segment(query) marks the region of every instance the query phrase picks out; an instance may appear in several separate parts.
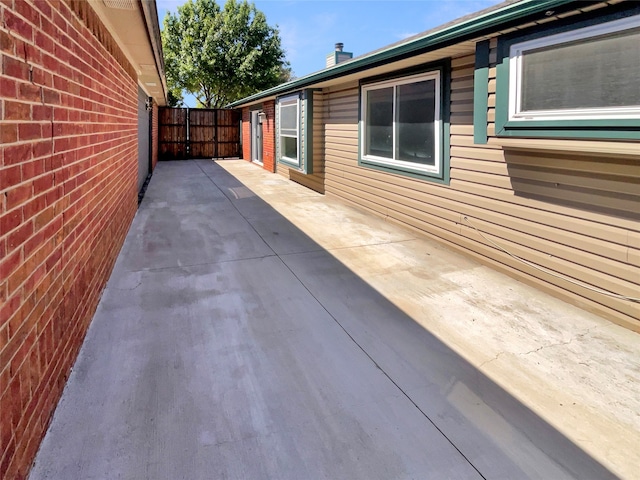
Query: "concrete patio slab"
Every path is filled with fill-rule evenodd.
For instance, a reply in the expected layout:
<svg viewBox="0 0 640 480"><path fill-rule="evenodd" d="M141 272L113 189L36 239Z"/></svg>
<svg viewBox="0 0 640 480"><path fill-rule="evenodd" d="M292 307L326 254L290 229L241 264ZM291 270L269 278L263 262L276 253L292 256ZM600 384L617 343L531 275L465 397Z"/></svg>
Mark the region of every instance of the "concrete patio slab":
<svg viewBox="0 0 640 480"><path fill-rule="evenodd" d="M30 479L220 479L589 478L633 477L638 460L640 381L640 337L510 279L415 234L240 161L160 162L126 240L31 473Z"/></svg>

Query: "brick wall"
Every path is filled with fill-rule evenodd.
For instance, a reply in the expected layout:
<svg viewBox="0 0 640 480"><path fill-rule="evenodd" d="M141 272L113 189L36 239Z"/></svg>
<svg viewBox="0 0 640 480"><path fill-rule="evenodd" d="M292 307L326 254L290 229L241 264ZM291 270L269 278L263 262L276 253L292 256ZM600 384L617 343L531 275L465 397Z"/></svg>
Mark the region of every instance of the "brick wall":
<svg viewBox="0 0 640 480"><path fill-rule="evenodd" d="M250 111L249 107L242 108L242 155L244 160L251 161L251 132L250 115Z"/></svg>
<svg viewBox="0 0 640 480"><path fill-rule="evenodd" d="M136 209L137 145L137 85L134 71L87 2L44 0L0 0L0 10L0 296L0 478L23 478L28 470L62 389Z"/></svg>
<svg viewBox="0 0 640 480"><path fill-rule="evenodd" d="M271 172L275 172L275 101L268 101L262 104L262 110L265 115L262 126L263 144L263 168ZM252 161L251 154L251 116L249 107L242 108L242 128L243 144L242 146L243 158L248 161Z"/></svg>

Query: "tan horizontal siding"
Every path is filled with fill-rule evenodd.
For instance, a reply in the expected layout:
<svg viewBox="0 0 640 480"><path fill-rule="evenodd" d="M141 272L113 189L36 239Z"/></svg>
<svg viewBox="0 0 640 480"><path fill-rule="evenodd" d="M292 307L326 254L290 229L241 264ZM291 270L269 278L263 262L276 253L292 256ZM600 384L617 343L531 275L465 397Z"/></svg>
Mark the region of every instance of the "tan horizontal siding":
<svg viewBox="0 0 640 480"><path fill-rule="evenodd" d="M583 281L597 285L603 273L610 276L610 285L616 288L616 292L632 296L637 287L633 283L637 278L637 269L624 262L619 262L582 250L578 250L572 245L565 245L539 237L529 236L525 238L508 217L503 217L504 225L487 221L484 213L480 212L481 218L476 218L470 214L464 215L468 220L459 214L430 201L429 196L421 198L416 194L410 197L386 190L372 183L366 185L356 181L350 173L344 172L344 177L334 183L384 208L386 215L393 216L397 213L421 222L427 222L432 225L465 235L472 240L489 244L471 227L473 225L493 240L499 242L516 255L528 257L532 261L547 268L552 268L559 261L564 263L563 267L564 273L573 274ZM526 222L520 222L520 227L527 227ZM572 261L564 261L563 258L570 258ZM425 205L429 205L429 209L421 208ZM497 215L490 220L496 220Z"/></svg>
<svg viewBox="0 0 640 480"><path fill-rule="evenodd" d="M501 139L490 138L487 145L475 145L473 139L473 84L474 54L452 59L450 161L450 185L443 185L358 166L358 85L354 83L324 91L324 114L325 182L326 192L381 216L446 242L509 273L627 326L640 330L640 308L638 304L602 295L518 261L487 241L471 226L470 221L485 236L525 260L557 274L624 295L637 297L640 287L640 163L639 157L622 156L610 157L604 154L582 155L579 146L572 150L526 151L505 145ZM491 67L489 83L489 133L493 136L495 115L495 67Z"/></svg>

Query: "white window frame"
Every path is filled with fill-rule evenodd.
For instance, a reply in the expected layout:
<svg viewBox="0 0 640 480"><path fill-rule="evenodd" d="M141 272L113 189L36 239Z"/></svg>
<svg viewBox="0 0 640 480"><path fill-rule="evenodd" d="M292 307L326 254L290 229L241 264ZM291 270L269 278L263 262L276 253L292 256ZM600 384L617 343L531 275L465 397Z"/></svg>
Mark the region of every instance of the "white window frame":
<svg viewBox="0 0 640 480"><path fill-rule="evenodd" d="M442 131L443 127L442 114L442 95L441 88L442 76L440 70L433 70L424 73L398 78L386 80L361 86L360 154L361 159L366 162L418 173L427 173L431 175L442 175L443 161ZM435 160L433 166L365 154L366 142L367 94L371 91L384 88L393 87L393 121L392 125L393 141L392 154L395 155L396 149L396 87L405 84L415 83L427 80L435 80L434 143L434 154Z"/></svg>
<svg viewBox="0 0 640 480"><path fill-rule="evenodd" d="M279 159L292 164L299 166L301 165L301 150L300 127L301 104L299 95L297 94L278 98L278 133L277 146L279 153ZM281 125L282 117L281 110L283 106L290 106L292 105L296 105L297 112L296 117L296 136L282 134L282 129ZM297 158L285 157L281 145L281 137L296 138L297 146Z"/></svg>
<svg viewBox="0 0 640 480"><path fill-rule="evenodd" d="M535 39L515 44L510 47L509 54L509 101L508 120L513 121L542 120L581 120L604 119L633 119L640 118L640 106L601 108L567 109L536 111L521 111L522 80L522 60L523 54L530 50L561 44L640 27L640 14L630 17Z"/></svg>

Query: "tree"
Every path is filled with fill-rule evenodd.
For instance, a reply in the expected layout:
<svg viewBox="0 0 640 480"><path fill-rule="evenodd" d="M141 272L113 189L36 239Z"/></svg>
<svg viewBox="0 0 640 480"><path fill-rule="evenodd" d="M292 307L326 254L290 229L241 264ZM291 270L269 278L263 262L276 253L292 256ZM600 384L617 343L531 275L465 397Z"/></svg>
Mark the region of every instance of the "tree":
<svg viewBox="0 0 640 480"><path fill-rule="evenodd" d="M282 48L278 29L268 25L264 14L246 0L228 0L222 10L214 0L190 0L178 8L176 14L166 13L162 37L167 83L174 97L181 98L181 92L185 91L195 96L200 106L208 108L220 108L231 102L277 85L291 78L291 71Z"/></svg>

